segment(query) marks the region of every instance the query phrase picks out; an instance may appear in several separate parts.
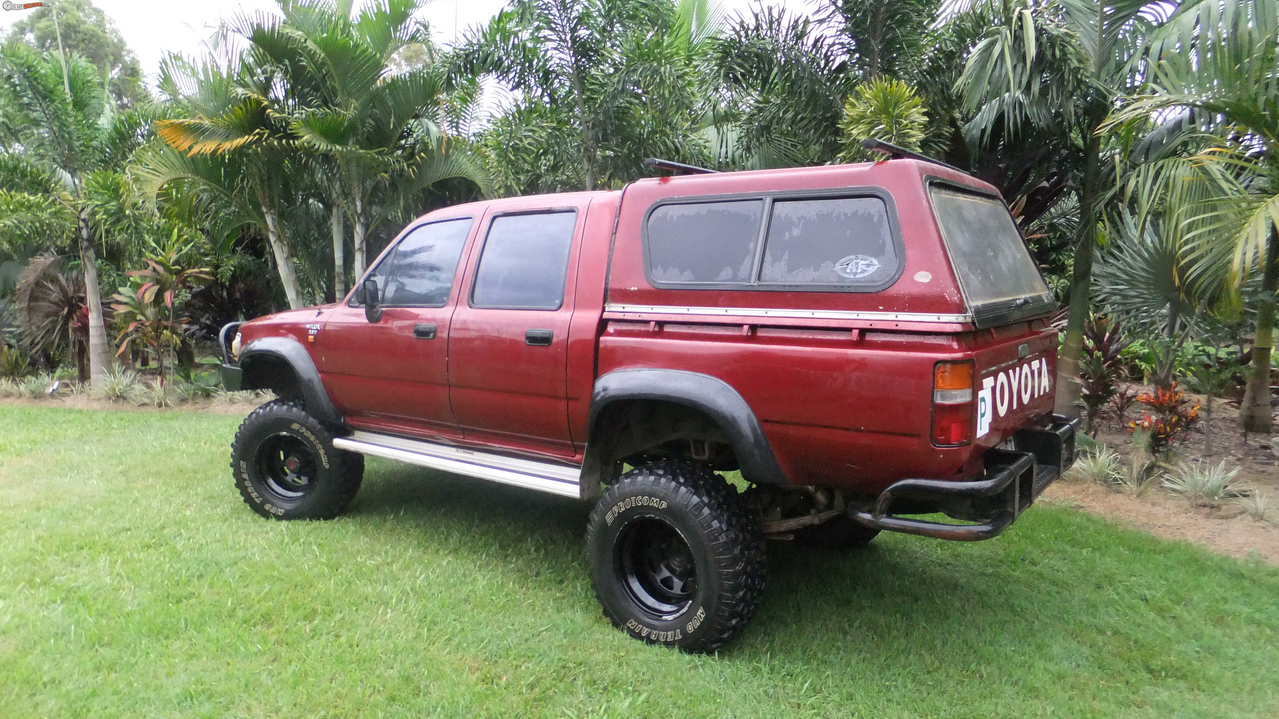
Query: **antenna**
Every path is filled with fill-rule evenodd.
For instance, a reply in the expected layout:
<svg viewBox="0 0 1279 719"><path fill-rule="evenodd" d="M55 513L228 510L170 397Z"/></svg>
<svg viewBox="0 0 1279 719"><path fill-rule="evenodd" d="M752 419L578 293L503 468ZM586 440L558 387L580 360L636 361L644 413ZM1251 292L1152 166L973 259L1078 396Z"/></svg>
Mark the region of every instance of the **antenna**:
<svg viewBox="0 0 1279 719"><path fill-rule="evenodd" d="M643 165L648 168L664 170L670 171L676 174L715 174L717 171L709 169L657 158L648 158L643 161Z"/></svg>
<svg viewBox="0 0 1279 719"><path fill-rule="evenodd" d="M867 138L861 141L861 147L867 150L887 155L892 159L911 159L938 165L959 172L963 172L962 170L939 160L894 145L877 139Z"/></svg>

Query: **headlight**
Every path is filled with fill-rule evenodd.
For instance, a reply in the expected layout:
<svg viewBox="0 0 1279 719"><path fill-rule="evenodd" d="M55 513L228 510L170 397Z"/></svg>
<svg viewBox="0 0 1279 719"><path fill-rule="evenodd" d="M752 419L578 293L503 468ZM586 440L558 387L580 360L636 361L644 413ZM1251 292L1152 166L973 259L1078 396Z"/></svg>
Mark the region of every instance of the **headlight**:
<svg viewBox="0 0 1279 719"><path fill-rule="evenodd" d="M237 361L241 350L242 337L241 333L237 332L231 344L230 352L232 361Z"/></svg>

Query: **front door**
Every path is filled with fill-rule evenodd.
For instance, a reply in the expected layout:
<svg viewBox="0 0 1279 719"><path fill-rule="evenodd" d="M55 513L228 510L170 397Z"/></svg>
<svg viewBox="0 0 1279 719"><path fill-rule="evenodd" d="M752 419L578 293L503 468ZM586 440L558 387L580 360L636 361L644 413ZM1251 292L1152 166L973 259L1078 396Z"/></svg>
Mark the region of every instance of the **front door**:
<svg viewBox="0 0 1279 719"><path fill-rule="evenodd" d="M466 298L459 301L449 334L451 400L454 412L466 439L501 444L533 452L571 457L575 453L568 423L567 380L567 342L573 304L566 300L566 287L573 287L576 248L586 207L498 214L490 218L479 256L473 260L472 281Z"/></svg>
<svg viewBox="0 0 1279 719"><path fill-rule="evenodd" d="M450 407L448 385L448 342L450 322L455 306L454 277L474 221L469 217L428 223L409 229L366 277L377 280L383 309L379 320L369 323L362 305L353 300L333 310L318 336L321 374L332 400L353 427L424 437L460 437L460 432Z"/></svg>

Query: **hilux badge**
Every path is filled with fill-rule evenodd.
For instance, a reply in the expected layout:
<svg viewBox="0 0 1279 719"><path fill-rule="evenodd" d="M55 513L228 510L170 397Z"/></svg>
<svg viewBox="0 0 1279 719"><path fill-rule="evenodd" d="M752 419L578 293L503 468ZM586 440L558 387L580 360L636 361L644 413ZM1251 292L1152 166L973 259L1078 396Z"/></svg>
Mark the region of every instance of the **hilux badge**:
<svg viewBox="0 0 1279 719"><path fill-rule="evenodd" d="M867 277L879 269L880 263L876 258L863 255L854 255L843 258L837 262L834 269L836 273L842 277L850 279L857 279Z"/></svg>

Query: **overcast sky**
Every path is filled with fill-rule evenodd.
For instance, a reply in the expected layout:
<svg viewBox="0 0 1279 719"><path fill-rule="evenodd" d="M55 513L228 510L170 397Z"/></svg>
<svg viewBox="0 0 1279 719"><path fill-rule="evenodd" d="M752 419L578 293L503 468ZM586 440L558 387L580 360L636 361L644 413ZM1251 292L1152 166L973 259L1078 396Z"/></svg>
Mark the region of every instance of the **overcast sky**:
<svg viewBox="0 0 1279 719"><path fill-rule="evenodd" d="M152 79L157 73L160 59L167 51L192 55L198 53L204 40L210 36L222 18L232 18L241 13L256 12L273 12L278 5L272 0L92 0L113 20L128 44L138 57L145 73ZM424 9L422 16L431 25L436 41L444 45L472 25L485 22L503 7L507 0L435 0ZM29 11L0 11L0 34L6 34L11 26ZM730 15L753 6L759 0L719 0ZM799 11L808 10L807 0L763 0L767 5L784 5Z"/></svg>

